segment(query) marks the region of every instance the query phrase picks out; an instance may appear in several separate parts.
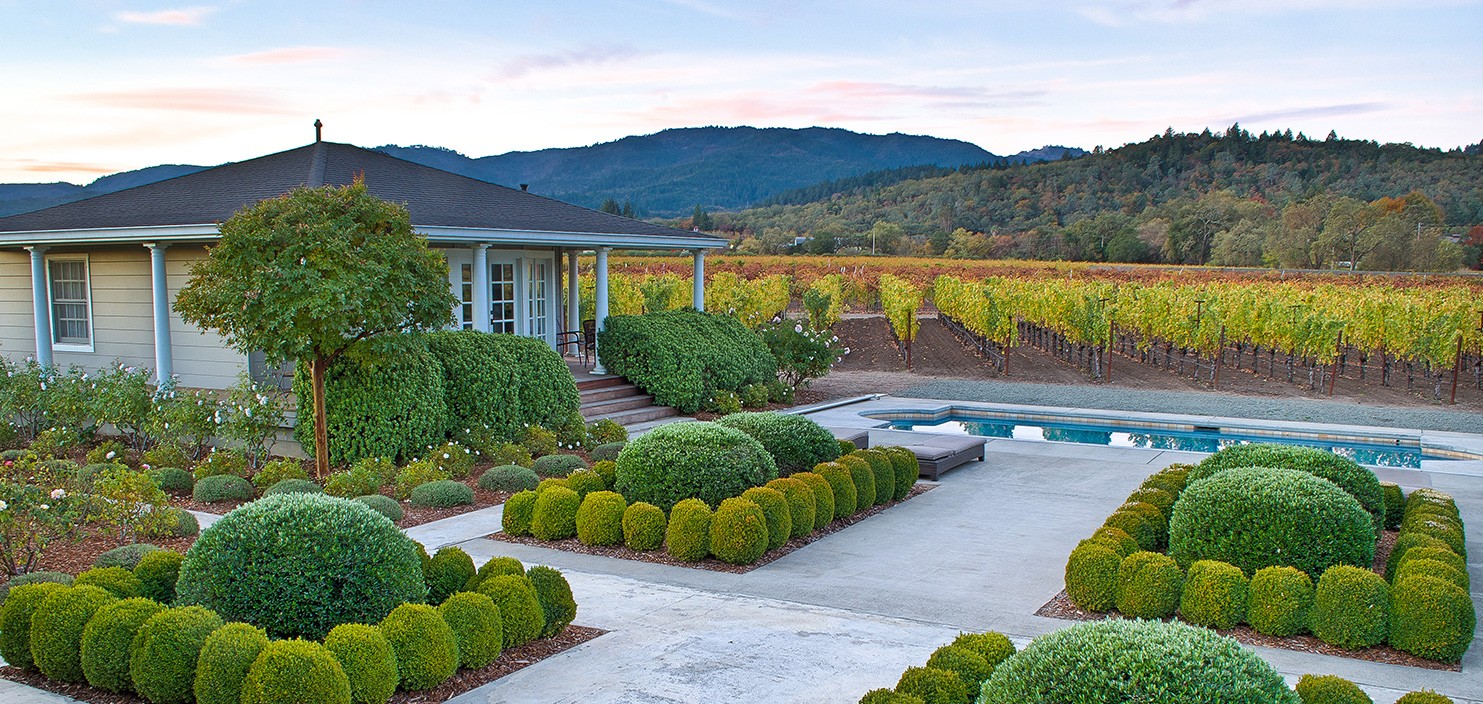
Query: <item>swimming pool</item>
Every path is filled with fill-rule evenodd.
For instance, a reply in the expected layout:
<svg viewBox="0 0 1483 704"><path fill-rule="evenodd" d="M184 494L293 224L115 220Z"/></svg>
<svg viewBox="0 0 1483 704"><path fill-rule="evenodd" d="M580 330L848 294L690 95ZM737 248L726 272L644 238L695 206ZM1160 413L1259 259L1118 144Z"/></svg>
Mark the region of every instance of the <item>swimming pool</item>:
<svg viewBox="0 0 1483 704"><path fill-rule="evenodd" d="M1315 433L1308 437L1293 432L1275 433L1245 432L1241 430L1151 423L1142 428L1135 422L1078 422L1042 419L988 418L972 416L956 411L943 417L891 417L913 414L872 413L868 416L890 421L892 429L1034 441L1075 443L1106 446L1212 453L1229 446L1252 443L1276 443L1306 446L1333 452L1349 458L1363 465L1420 469L1422 460L1466 459L1455 455L1428 452L1415 440L1400 438L1380 442Z"/></svg>

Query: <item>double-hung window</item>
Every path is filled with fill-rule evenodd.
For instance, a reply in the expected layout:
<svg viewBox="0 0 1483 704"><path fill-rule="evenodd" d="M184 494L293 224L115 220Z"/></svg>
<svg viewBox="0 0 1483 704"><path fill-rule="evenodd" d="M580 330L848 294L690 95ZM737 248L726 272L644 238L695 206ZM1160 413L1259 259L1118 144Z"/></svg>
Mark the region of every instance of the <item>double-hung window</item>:
<svg viewBox="0 0 1483 704"><path fill-rule="evenodd" d="M88 260L84 257L58 257L47 259L53 343L60 346L92 347L90 287L88 268Z"/></svg>

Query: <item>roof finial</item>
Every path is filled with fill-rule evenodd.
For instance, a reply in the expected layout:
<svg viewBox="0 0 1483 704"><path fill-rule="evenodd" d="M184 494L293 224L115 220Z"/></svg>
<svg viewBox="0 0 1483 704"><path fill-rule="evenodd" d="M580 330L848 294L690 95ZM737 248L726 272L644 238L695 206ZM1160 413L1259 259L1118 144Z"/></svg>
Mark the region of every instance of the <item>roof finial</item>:
<svg viewBox="0 0 1483 704"><path fill-rule="evenodd" d="M315 131L315 142L317 143L322 141L322 131L323 123L317 118L314 123Z"/></svg>

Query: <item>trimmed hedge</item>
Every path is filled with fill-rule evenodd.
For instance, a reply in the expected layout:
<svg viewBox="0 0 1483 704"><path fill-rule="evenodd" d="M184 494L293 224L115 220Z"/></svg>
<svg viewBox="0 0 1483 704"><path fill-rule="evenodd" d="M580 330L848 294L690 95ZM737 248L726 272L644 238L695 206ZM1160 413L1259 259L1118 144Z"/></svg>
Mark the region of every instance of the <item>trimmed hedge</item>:
<svg viewBox="0 0 1483 704"><path fill-rule="evenodd" d="M88 622L99 610L116 601L116 597L98 586L78 585L60 590L46 597L37 607L32 615L30 636L32 660L39 671L49 678L60 682L77 683L86 681L81 660L81 646L84 630ZM111 570L122 570L122 568L103 568Z"/></svg>
<svg viewBox="0 0 1483 704"><path fill-rule="evenodd" d="M853 472L850 468L838 462L831 462L815 467L814 472L827 480L834 495L835 510L834 514L836 519L851 516L864 508L865 503L859 495Z"/></svg>
<svg viewBox="0 0 1483 704"><path fill-rule="evenodd" d="M545 615L532 580L524 575L497 575L484 580L479 584L478 593L489 597L498 608L502 623L502 644L505 649L517 647L539 637L545 627Z"/></svg>
<svg viewBox="0 0 1483 704"><path fill-rule="evenodd" d="M555 486L538 494L533 509L530 526L531 535L542 540L559 540L576 536L576 519L581 500L577 492L563 486Z"/></svg>
<svg viewBox="0 0 1483 704"><path fill-rule="evenodd" d="M811 534L815 528L815 513L816 507L812 489L803 481L789 477L783 477L770 482L764 487L780 492L786 500L790 515L791 537L800 538Z"/></svg>
<svg viewBox="0 0 1483 704"><path fill-rule="evenodd" d="M253 663L270 642L264 630L246 623L234 622L217 629L207 636L200 650L193 689L197 704L239 704L242 700L242 689Z"/></svg>
<svg viewBox="0 0 1483 704"><path fill-rule="evenodd" d="M165 467L149 470L148 474L162 490L170 493L181 494L188 493L193 490L195 480L192 474L182 469L171 467Z"/></svg>
<svg viewBox="0 0 1483 704"><path fill-rule="evenodd" d="M1453 583L1465 590L1470 589L1470 578L1465 571L1447 562L1429 559L1419 559L1410 556L1396 571L1395 582L1404 581L1407 577L1421 575L1437 577ZM1443 552L1437 549L1430 549L1434 552ZM1412 550L1413 554L1423 550Z"/></svg>
<svg viewBox="0 0 1483 704"><path fill-rule="evenodd" d="M1406 694L1397 700L1395 704L1454 704L1453 700L1450 698L1430 690L1422 690Z"/></svg>
<svg viewBox="0 0 1483 704"><path fill-rule="evenodd" d="M1324 675L1304 674L1294 688L1304 704L1373 704L1373 700L1351 681L1332 675Z"/></svg>
<svg viewBox="0 0 1483 704"><path fill-rule="evenodd" d="M667 510L685 498L697 498L711 505L740 494L748 488L760 486L777 477L776 465L763 446L745 433L713 423L695 422L664 425L652 430L625 445L617 461L615 490L630 501L643 501Z"/></svg>
<svg viewBox="0 0 1483 704"><path fill-rule="evenodd" d="M40 605L51 595L70 589L70 585L53 582L39 582L19 585L11 589L4 605L0 610L0 656L10 665L23 670L36 670L36 665L32 656L31 643L32 616Z"/></svg>
<svg viewBox="0 0 1483 704"><path fill-rule="evenodd" d="M888 455L891 461L895 472L892 500L899 501L903 499L909 494L919 477L920 471L919 463L915 455L909 450L903 447L895 446L877 448Z"/></svg>
<svg viewBox="0 0 1483 704"><path fill-rule="evenodd" d="M1364 648L1384 642L1388 631L1390 603L1389 587L1381 577L1367 569L1346 565L1336 565L1323 572L1315 589L1313 606L1309 614L1309 627L1313 634L1326 643L1348 649Z"/></svg>
<svg viewBox="0 0 1483 704"><path fill-rule="evenodd" d="M1269 443L1259 443L1226 447L1206 458L1189 473L1187 482L1193 484L1231 469L1251 467L1273 467L1303 472L1327 480L1355 498L1371 518L1373 530L1377 533L1384 527L1387 511L1383 493L1379 481L1372 472L1350 459L1334 453L1307 447Z"/></svg>
<svg viewBox="0 0 1483 704"><path fill-rule="evenodd" d="M564 477L579 469L588 469L588 463L578 455L570 454L548 454L535 459L531 468L540 478L559 477Z"/></svg>
<svg viewBox="0 0 1483 704"><path fill-rule="evenodd" d="M579 407L579 396L573 376L560 356L542 340L506 334L496 334L467 330L433 332L427 336L427 346L438 363L447 410L447 429L455 433L466 429L487 428L494 437L515 441L526 424L557 428L571 422Z"/></svg>
<svg viewBox="0 0 1483 704"><path fill-rule="evenodd" d="M628 506L625 510L622 519L623 541L627 548L641 552L655 550L663 544L666 530L666 517L663 510L654 505L642 502L638 502Z"/></svg>
<svg viewBox="0 0 1483 704"><path fill-rule="evenodd" d="M490 468L480 475L477 483L480 489L487 491L497 491L516 492L524 490L534 490L539 482L540 478L533 470L517 465L503 465Z"/></svg>
<svg viewBox="0 0 1483 704"><path fill-rule="evenodd" d="M622 449L627 443L627 441L609 442L601 444L593 448L590 452L590 457L594 463L604 461L616 461Z"/></svg>
<svg viewBox="0 0 1483 704"><path fill-rule="evenodd" d="M1118 572L1123 558L1107 546L1085 541L1071 552L1065 570L1064 582L1068 596L1075 605L1088 611L1099 612L1110 610L1116 603L1118 582Z"/></svg>
<svg viewBox="0 0 1483 704"><path fill-rule="evenodd" d="M1398 528L1404 516L1405 504L1404 493L1398 484L1390 482L1380 482L1385 508L1385 522L1384 527L1391 530Z"/></svg>
<svg viewBox="0 0 1483 704"><path fill-rule="evenodd" d="M1026 702L1095 702L1178 701L1182 704L1300 704L1300 699L1269 664L1234 640L1208 630L1180 623L1115 619L1077 625L1036 638L1028 647L999 664L984 686L977 704L1022 704Z"/></svg>
<svg viewBox="0 0 1483 704"><path fill-rule="evenodd" d="M1185 580L1180 601L1180 612L1183 618L1192 624L1217 629L1229 629L1241 623L1245 618L1249 602L1249 582L1240 569L1232 565L1216 561L1201 560L1191 565Z"/></svg>
<svg viewBox="0 0 1483 704"><path fill-rule="evenodd" d="M405 514L403 510L396 500L381 494L370 494L356 497L352 500L365 505L393 522L402 520Z"/></svg>
<svg viewBox="0 0 1483 704"><path fill-rule="evenodd" d="M1373 561L1376 537L1371 520L1357 500L1328 481L1297 470L1270 468L1227 469L1208 479L1191 483L1176 504L1169 524L1169 553L1183 566L1204 558L1228 562L1249 573L1274 565L1290 565L1317 576L1334 564L1368 565Z"/></svg>
<svg viewBox="0 0 1483 704"><path fill-rule="evenodd" d="M872 466L875 491L876 495L874 505L883 505L894 500L895 490L896 471L890 457L877 448L856 451L854 454L865 459Z"/></svg>
<svg viewBox="0 0 1483 704"><path fill-rule="evenodd" d="M242 704L295 704L308 701L320 704L351 704L351 693L349 680L341 666L325 646L317 642L293 639L270 642L259 654L250 668L242 688Z"/></svg>
<svg viewBox="0 0 1483 704"><path fill-rule="evenodd" d="M340 664L347 677L351 693L351 700L359 704L385 704L394 693L398 683L398 665L393 648L380 627L363 624L342 624L333 628L326 638L324 644Z"/></svg>
<svg viewBox="0 0 1483 704"><path fill-rule="evenodd" d="M277 459L267 462L250 480L259 491L265 491L281 481L287 479L295 479L306 480L311 479L299 461L288 459Z"/></svg>
<svg viewBox="0 0 1483 704"><path fill-rule="evenodd" d="M115 693L125 693L132 690L129 655L130 644L146 620L165 609L163 605L146 598L135 597L109 603L97 611L84 627L80 644L81 665L85 679L92 687Z"/></svg>
<svg viewBox="0 0 1483 704"><path fill-rule="evenodd" d="M302 635L320 638L339 623L378 621L401 603L422 601L427 597L417 545L386 518L361 503L322 495L295 494L266 497L227 514L204 532L185 555L176 588L179 603L207 605L229 619L257 624L275 637Z"/></svg>
<svg viewBox="0 0 1483 704"><path fill-rule="evenodd" d="M1139 502L1153 505L1167 519L1171 512L1176 498L1166 490L1153 487L1141 487L1129 495L1127 503Z"/></svg>
<svg viewBox="0 0 1483 704"><path fill-rule="evenodd" d="M769 528L764 510L746 495L723 500L712 518L710 529L710 551L717 559L731 564L744 565L753 563L765 553L769 546Z"/></svg>
<svg viewBox="0 0 1483 704"><path fill-rule="evenodd" d="M101 588L108 592L115 598L124 599L139 596L142 586L141 581L128 569L121 567L94 567L79 574L74 581L74 586L93 586Z"/></svg>
<svg viewBox="0 0 1483 704"><path fill-rule="evenodd" d="M859 701L859 704L924 704L923 700L917 696L899 693L891 689L880 688L866 693Z"/></svg>
<svg viewBox="0 0 1483 704"><path fill-rule="evenodd" d="M569 584L560 571L550 567L537 565L530 568L524 573L534 589L545 619L539 638L549 638L559 634L576 618L577 606Z"/></svg>
<svg viewBox="0 0 1483 704"><path fill-rule="evenodd" d="M856 498L855 512L863 511L875 505L875 468L866 460L857 454L841 456L836 463L845 469L854 485Z"/></svg>
<svg viewBox="0 0 1483 704"><path fill-rule="evenodd" d="M464 587L464 591L476 591L479 584L491 577L501 575L513 575L518 576L527 573L524 565L516 558L505 556L491 557L484 565L479 568L477 573Z"/></svg>
<svg viewBox="0 0 1483 704"><path fill-rule="evenodd" d="M1389 581L1394 581L1394 576L1401 563L1412 550L1421 548L1442 550L1456 554L1448 544L1431 536L1418 533L1401 533L1393 545L1388 558L1385 578Z"/></svg>
<svg viewBox="0 0 1483 704"><path fill-rule="evenodd" d="M1247 622L1254 630L1267 635L1282 637L1298 634L1307 631L1309 614L1314 600L1314 589L1312 581L1308 574L1293 567L1273 566L1256 571L1251 579L1247 617Z"/></svg>
<svg viewBox="0 0 1483 704"><path fill-rule="evenodd" d="M329 365L325 377L326 426L331 465L347 465L368 457L388 457L397 462L407 462L428 447L442 443L449 425L443 370L421 336L405 335L387 341L397 347L373 358L344 355ZM313 398L310 380L310 365L302 364L296 367L292 390L299 399ZM293 432L295 440L309 452L314 446L314 423L297 423Z"/></svg>
<svg viewBox="0 0 1483 704"><path fill-rule="evenodd" d="M1470 594L1457 585L1437 577L1415 574L1397 582L1391 590L1391 608L1388 641L1391 646L1415 655L1445 662L1455 662L1461 659L1473 639L1476 626L1476 617Z"/></svg>
<svg viewBox="0 0 1483 704"><path fill-rule="evenodd" d="M502 651L502 617L499 609L487 595L473 592L459 592L451 596L438 606L438 612L453 630L458 647L460 667L474 669L481 668L497 659Z"/></svg>
<svg viewBox="0 0 1483 704"><path fill-rule="evenodd" d="M3 606L6 597L11 589L27 584L41 583L46 582L60 584L64 586L71 586L75 580L72 575L60 572L50 571L37 571L17 575L0 585L0 606Z"/></svg>
<svg viewBox="0 0 1483 704"><path fill-rule="evenodd" d="M992 669L1016 652L1016 648L1008 638L1000 633L992 632L982 633L961 633L952 641L951 645L968 649L980 655Z"/></svg>
<svg viewBox="0 0 1483 704"><path fill-rule="evenodd" d="M713 518L712 512L705 502L699 499L685 499L675 504L669 515L665 539L666 551L675 558L682 561L691 562L702 560L710 554L710 531Z"/></svg>
<svg viewBox="0 0 1483 704"><path fill-rule="evenodd" d="M1140 550L1139 543L1123 530L1103 525L1095 531L1090 539L1106 543L1113 550L1118 553L1120 557L1124 557Z"/></svg>
<svg viewBox="0 0 1483 704"><path fill-rule="evenodd" d="M970 700L970 693L967 686L956 672L930 667L912 667L904 671L897 684L896 689L897 693L918 697L926 704L964 704Z"/></svg>
<svg viewBox="0 0 1483 704"><path fill-rule="evenodd" d="M595 492L602 492L608 490L609 484L602 476L592 469L577 469L566 477L567 486L578 493L579 497L584 498L588 495Z"/></svg>
<svg viewBox="0 0 1483 704"><path fill-rule="evenodd" d="M786 476L809 469L822 462L831 461L839 457L839 448L831 432L804 416L771 412L743 412L725 416L716 421L721 425L739 430L759 441L775 461L779 476Z"/></svg>
<svg viewBox="0 0 1483 704"><path fill-rule="evenodd" d="M616 461L612 460L594 461L591 471L602 479L604 489L610 489L616 484Z"/></svg>
<svg viewBox="0 0 1483 704"><path fill-rule="evenodd" d="M514 493L503 505L501 524L504 533L514 536L530 535L535 506L539 496L534 490L527 490Z"/></svg>
<svg viewBox="0 0 1483 704"><path fill-rule="evenodd" d="M926 667L950 671L958 675L963 682L967 690L971 694L979 691L983 683L992 672L993 668L981 655L969 649L948 644L935 650L926 662Z"/></svg>
<svg viewBox="0 0 1483 704"><path fill-rule="evenodd" d="M576 514L576 533L579 541L584 545L597 546L617 545L624 541L623 520L627 505L622 495L608 491L597 491L588 494L582 499Z"/></svg>
<svg viewBox="0 0 1483 704"><path fill-rule="evenodd" d="M1163 619L1173 615L1179 606L1184 575L1174 560L1166 555L1145 551L1133 554L1123 559L1119 566L1117 580L1117 608L1123 615L1133 618Z"/></svg>
<svg viewBox="0 0 1483 704"><path fill-rule="evenodd" d="M419 691L436 687L455 673L460 662L456 637L452 629L435 608L424 604L404 603L392 610L379 624L379 628L395 655L400 686L408 691Z"/></svg>
<svg viewBox="0 0 1483 704"><path fill-rule="evenodd" d="M335 497L346 498L376 494L381 486L379 478L368 471L353 469L348 471L331 473L325 480L324 489L325 493Z"/></svg>
<svg viewBox="0 0 1483 704"><path fill-rule="evenodd" d="M459 481L449 479L430 482L416 486L411 490L409 498L412 505L421 507L444 508L473 505L475 498L473 489Z"/></svg>
<svg viewBox="0 0 1483 704"><path fill-rule="evenodd" d="M288 478L276 482L263 492L263 496L273 496L285 494L319 494L324 493L324 489L314 482L307 479Z"/></svg>
<svg viewBox="0 0 1483 704"><path fill-rule="evenodd" d="M255 491L250 483L245 479L232 475L219 475L203 478L195 483L192 492L192 497L195 501L203 503L214 503L226 501L251 501L256 495Z"/></svg>
<svg viewBox="0 0 1483 704"><path fill-rule="evenodd" d="M163 550L157 546L146 543L132 543L108 550L98 556L93 563L93 567L121 567L132 571L147 554Z"/></svg>
<svg viewBox="0 0 1483 704"><path fill-rule="evenodd" d="M445 546L437 550L424 568L424 579L427 586L427 602L434 605L440 604L475 578L477 573L473 560L464 550L455 546Z"/></svg>
<svg viewBox="0 0 1483 704"><path fill-rule="evenodd" d="M800 481L807 485L811 491L815 504L813 530L817 531L826 527L835 519L834 491L829 481L814 471L796 473L787 479Z"/></svg>
<svg viewBox="0 0 1483 704"><path fill-rule="evenodd" d="M785 496L779 491L764 487L754 487L743 492L741 497L756 504L762 511L765 517L768 539L766 546L768 550L776 549L786 544L792 535L791 512ZM715 535L714 522L711 534ZM713 553L715 552L713 538Z"/></svg>
<svg viewBox="0 0 1483 704"><path fill-rule="evenodd" d="M194 699L193 685L197 669L199 653L209 635L225 624L215 612L199 606L186 606L163 610L146 620L135 635L130 647L130 672L134 691L154 704L190 704Z"/></svg>
<svg viewBox="0 0 1483 704"><path fill-rule="evenodd" d="M739 391L749 385L776 379L776 361L761 338L730 316L704 313L687 308L636 315L610 317L597 337L604 365L610 373L624 377L655 398L656 403L675 407L685 414L694 413L719 390Z"/></svg>
<svg viewBox="0 0 1483 704"><path fill-rule="evenodd" d="M1123 532L1133 538L1141 550L1157 550L1161 541L1161 537L1164 533L1159 524L1140 513L1127 509L1120 508L1109 515L1104 523L1104 527L1116 529Z"/></svg>

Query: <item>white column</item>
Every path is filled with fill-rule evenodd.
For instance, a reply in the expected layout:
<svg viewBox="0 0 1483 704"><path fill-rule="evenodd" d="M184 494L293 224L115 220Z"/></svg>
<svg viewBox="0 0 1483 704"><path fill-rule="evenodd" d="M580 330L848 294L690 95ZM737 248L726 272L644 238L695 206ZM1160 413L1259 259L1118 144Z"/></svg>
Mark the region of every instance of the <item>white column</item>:
<svg viewBox="0 0 1483 704"><path fill-rule="evenodd" d="M605 321L609 313L609 281L608 256L611 248L599 246L596 250L595 297L595 312L596 328L599 333L605 329ZM605 374L606 372L601 360L601 351L594 345L594 365L593 374Z"/></svg>
<svg viewBox="0 0 1483 704"><path fill-rule="evenodd" d="M47 250L44 246L24 247L30 254L31 274L37 363L42 366L52 366L52 335L49 308L49 298L47 290L47 275L44 255Z"/></svg>
<svg viewBox="0 0 1483 704"><path fill-rule="evenodd" d="M581 331L580 308L580 294L578 272L578 263L579 249L568 250L566 263L567 279L566 331ZM577 352L574 348L572 352Z"/></svg>
<svg viewBox="0 0 1483 704"><path fill-rule="evenodd" d="M699 249L693 251L694 264L693 265L693 307L698 311L704 311L704 262L705 250Z"/></svg>
<svg viewBox="0 0 1483 704"><path fill-rule="evenodd" d="M164 386L173 377L173 351L170 328L170 302L167 283L166 262L166 251L168 246L156 243L145 243L150 252L155 356L156 380L159 385Z"/></svg>
<svg viewBox="0 0 1483 704"><path fill-rule="evenodd" d="M473 329L484 332L490 332L492 328L491 323L491 292L489 276L488 251L489 246L486 242L473 245L473 278L472 282L473 294Z"/></svg>

